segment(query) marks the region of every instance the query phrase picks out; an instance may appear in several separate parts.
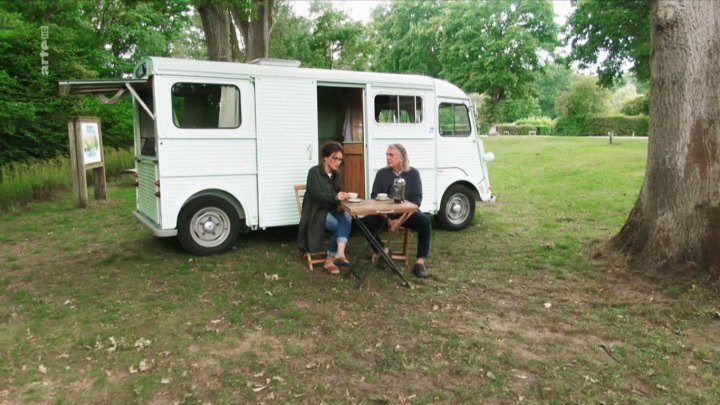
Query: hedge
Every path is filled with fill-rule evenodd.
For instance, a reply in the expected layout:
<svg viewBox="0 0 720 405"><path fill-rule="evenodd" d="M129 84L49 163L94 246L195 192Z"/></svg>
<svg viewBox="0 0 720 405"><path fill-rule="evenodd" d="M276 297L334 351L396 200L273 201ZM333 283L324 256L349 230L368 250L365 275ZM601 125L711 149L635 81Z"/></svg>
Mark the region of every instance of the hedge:
<svg viewBox="0 0 720 405"><path fill-rule="evenodd" d="M499 135L529 135L531 131L535 131L536 134L538 134L536 126L530 125L503 124L497 124L496 128Z"/></svg>
<svg viewBox="0 0 720 405"><path fill-rule="evenodd" d="M647 136L649 128L649 117L643 115L637 116L615 115L597 115L585 117L563 117L558 120L555 127L555 134L559 135L576 136L598 136L607 135L611 130L616 135L624 135Z"/></svg>

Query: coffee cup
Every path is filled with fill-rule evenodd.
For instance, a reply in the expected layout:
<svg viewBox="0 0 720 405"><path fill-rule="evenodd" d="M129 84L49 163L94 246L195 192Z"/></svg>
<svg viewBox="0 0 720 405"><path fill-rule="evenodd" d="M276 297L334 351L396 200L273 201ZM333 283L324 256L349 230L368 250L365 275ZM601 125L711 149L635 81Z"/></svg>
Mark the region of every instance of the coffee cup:
<svg viewBox="0 0 720 405"><path fill-rule="evenodd" d="M380 200L385 200L389 198L387 193L378 193L377 195L377 199Z"/></svg>
<svg viewBox="0 0 720 405"><path fill-rule="evenodd" d="M348 195L350 200L356 200L358 197L358 193L354 192L349 192Z"/></svg>

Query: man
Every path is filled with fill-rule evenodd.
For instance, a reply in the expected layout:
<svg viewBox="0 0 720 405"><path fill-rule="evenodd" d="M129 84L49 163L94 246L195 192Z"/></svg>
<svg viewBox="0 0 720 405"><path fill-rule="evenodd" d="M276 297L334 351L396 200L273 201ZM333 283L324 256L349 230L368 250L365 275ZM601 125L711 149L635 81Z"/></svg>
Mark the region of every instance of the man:
<svg viewBox="0 0 720 405"><path fill-rule="evenodd" d="M386 155L387 167L380 169L375 177L371 193L371 198L376 198L378 193L391 193L393 183L396 178L403 178L405 182L405 199L419 206L421 205L423 192L421 178L418 170L410 166L406 150L401 144L392 144L387 148ZM413 269L413 274L419 278L427 278L428 274L425 261L429 254L432 232L430 217L420 212L411 215L402 226L416 231L418 236L417 253L417 259ZM397 216L382 214L378 215L369 215L361 219L373 234L387 222L389 232L396 232L400 226L400 220ZM389 253L388 248L384 250Z"/></svg>

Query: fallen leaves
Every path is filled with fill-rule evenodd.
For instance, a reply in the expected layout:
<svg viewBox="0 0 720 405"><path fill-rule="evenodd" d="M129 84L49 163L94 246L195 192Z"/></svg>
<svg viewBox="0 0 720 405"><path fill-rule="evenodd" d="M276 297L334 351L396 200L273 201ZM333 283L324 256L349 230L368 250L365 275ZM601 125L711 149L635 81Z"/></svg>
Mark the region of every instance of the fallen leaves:
<svg viewBox="0 0 720 405"><path fill-rule="evenodd" d="M253 392L258 393L266 389L270 388L273 381L284 382L284 379L278 376L272 376L274 377L265 378L265 380L260 382L248 382L247 386L253 390ZM264 372L262 372L254 375L256 378L264 375ZM274 394L270 394L274 399ZM265 399L270 399L269 397Z"/></svg>
<svg viewBox="0 0 720 405"><path fill-rule="evenodd" d="M130 365L128 368L130 374L134 374L140 372L145 372L151 369L151 365L154 364L154 359L149 360L145 359L144 359L139 362L137 369L134 365Z"/></svg>
<svg viewBox="0 0 720 405"><path fill-rule="evenodd" d="M150 340L141 337L135 341L134 345L133 345L135 349L141 350L149 346L150 346L151 342Z"/></svg>

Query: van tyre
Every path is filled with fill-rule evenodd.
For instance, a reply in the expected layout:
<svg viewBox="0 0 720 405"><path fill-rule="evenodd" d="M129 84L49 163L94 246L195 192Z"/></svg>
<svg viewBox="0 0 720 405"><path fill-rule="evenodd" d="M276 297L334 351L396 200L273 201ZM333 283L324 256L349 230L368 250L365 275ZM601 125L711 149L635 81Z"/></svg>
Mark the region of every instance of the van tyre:
<svg viewBox="0 0 720 405"><path fill-rule="evenodd" d="M227 252L236 243L239 233L240 221L234 207L224 199L212 196L204 196L192 200L181 210L178 220L178 239L183 248L189 252L199 256Z"/></svg>
<svg viewBox="0 0 720 405"><path fill-rule="evenodd" d="M436 217L438 224L443 228L447 230L454 231L465 229L472 223L475 213L475 199L472 192L462 185L452 185L445 193L441 201L440 209Z"/></svg>

